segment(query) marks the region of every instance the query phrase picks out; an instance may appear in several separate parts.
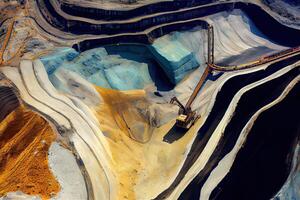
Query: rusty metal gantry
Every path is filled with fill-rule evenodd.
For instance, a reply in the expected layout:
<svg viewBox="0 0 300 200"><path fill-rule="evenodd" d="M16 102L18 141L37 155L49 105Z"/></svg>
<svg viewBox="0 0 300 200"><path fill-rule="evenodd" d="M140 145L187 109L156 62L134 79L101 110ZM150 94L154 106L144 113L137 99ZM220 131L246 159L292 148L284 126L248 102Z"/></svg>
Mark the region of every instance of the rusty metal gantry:
<svg viewBox="0 0 300 200"><path fill-rule="evenodd" d="M197 115L195 111L192 110L191 106L193 102L197 96L205 81L210 73L212 68L210 67L213 65L214 61L214 34L213 27L212 25L208 25L207 30L207 40L208 38L207 44L208 42L207 51L207 65L205 70L196 86L187 102L185 106L176 98L178 97L173 97L170 102L170 103L175 104L179 106L179 111L178 116L176 121L176 125L180 127L185 128L187 129L191 127L198 118L200 118L200 115Z"/></svg>

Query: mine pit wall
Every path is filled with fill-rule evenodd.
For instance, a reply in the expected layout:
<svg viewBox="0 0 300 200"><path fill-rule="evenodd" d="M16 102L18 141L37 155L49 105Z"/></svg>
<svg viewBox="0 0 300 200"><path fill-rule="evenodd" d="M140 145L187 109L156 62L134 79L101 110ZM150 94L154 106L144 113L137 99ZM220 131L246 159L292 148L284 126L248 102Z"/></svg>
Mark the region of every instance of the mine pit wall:
<svg viewBox="0 0 300 200"><path fill-rule="evenodd" d="M68 20L59 15L48 1L37 0L40 8L42 8L44 17L48 16L52 16L51 19L46 19L50 24L59 29L66 32L70 32L77 35L86 34L109 35L127 33L137 33L145 31L147 29L152 27L179 21L187 20L201 17L218 12L224 11L223 6L208 6L203 9L194 9L186 12L182 12L173 14L164 14L157 16L147 18L137 21L139 22L121 23L97 24L92 24L87 22L74 20ZM49 9L46 15L44 8ZM226 5L230 7L230 3Z"/></svg>
<svg viewBox="0 0 300 200"><path fill-rule="evenodd" d="M61 4L61 10L70 15L81 17L98 20L124 20L129 19L135 17L153 14L160 12L164 12L173 11L181 9L193 7L207 4L216 2L216 0L207 0L189 1L185 1L175 0L171 2L160 2L147 5L132 9L128 10L108 10L96 8L79 6L58 0Z"/></svg>
<svg viewBox="0 0 300 200"><path fill-rule="evenodd" d="M120 34L120 33L125 34L122 36L112 36L108 39L96 39L92 41L99 44L130 42L134 41L136 43L150 43L153 38L149 40L150 37L146 37L144 31L154 26L160 26L153 31L156 32L160 31L159 37L173 31L192 29L197 23L193 22L183 22L185 20L190 20L202 17L224 11L230 11L234 9L240 9L246 13L262 33L263 33L271 40L276 43L286 46L292 46L292 47L300 45L300 30L295 29L285 26L279 22L257 5L249 3L247 4L242 2L232 3L225 3L201 7L175 13L163 14L156 16L146 18L137 22L126 23L92 24L87 22L72 20L68 20L59 15L55 10L49 1L37 0L37 3L45 19L53 26L63 31L79 35L84 34L96 34L100 35L103 34L107 35ZM85 49L93 48L97 45L88 46L91 44L83 44L84 40L81 44ZM125 35L128 33L134 34L136 35ZM171 25L168 23L176 22ZM98 40L103 40L103 42L99 42ZM142 7L139 9L146 9ZM175 23L180 20L181 22ZM88 40L87 43L91 43Z"/></svg>
<svg viewBox="0 0 300 200"><path fill-rule="evenodd" d="M218 147L210 158L208 163L204 170L200 172L194 180L193 180L182 194L180 199L188 199L187 196L194 194L198 194L203 185L206 181L211 171L217 166L219 161L231 151L235 144L243 128L256 111L268 104L272 102L280 96L284 90L293 79L299 75L300 71L300 67L297 67L279 77L262 84L248 91L242 95L237 107L235 110L235 113L231 120L225 129L224 134L222 141L218 145ZM272 191L271 186L269 187L265 186L265 190L273 194L277 191ZM276 179L277 183L277 186L285 180L281 177ZM268 194L269 196L264 198L271 198L272 194ZM242 186L238 191L243 191ZM256 189L252 188L252 191L256 191ZM256 199L256 198L252 196L252 199ZM251 187L249 184L247 188ZM274 183L275 179L271 182ZM232 199L230 198L223 198L226 199ZM261 131L260 134L264 134ZM271 183L266 185L272 185Z"/></svg>
<svg viewBox="0 0 300 200"><path fill-rule="evenodd" d="M153 30L148 33L144 34L132 35L125 35L106 38L100 39L95 39L85 40L81 42L78 44L73 45L73 48L78 51L83 51L109 44L129 43L133 44L137 43L142 44L150 44L156 39L162 36L170 33L176 31L184 31L189 30L194 27L208 28L207 27L208 23L202 20L193 20L195 21L185 22L179 23L162 26Z"/></svg>
<svg viewBox="0 0 300 200"><path fill-rule="evenodd" d="M5 119L6 116L16 109L20 104L17 96L13 88L8 86L0 86L0 122Z"/></svg>
<svg viewBox="0 0 300 200"><path fill-rule="evenodd" d="M241 197L243 191L248 194L246 199L264 199L271 198L280 188L284 183L290 171L293 157L292 156L296 149L296 145L299 140L299 118L296 117L300 111L298 105L300 94L299 96L300 83L298 83L283 100L261 114L252 128L247 141L243 148L238 154L231 171L219 185L219 187L223 189L221 192L214 191L212 195L213 199L235 199ZM262 179L257 182L252 174L257 174ZM272 181L272 184L266 184L266 181ZM266 124L273 124L272 127L266 126ZM253 156L252 152L260 152ZM261 148L262 144L264 144L264 148ZM257 187L254 189L254 184ZM245 182L240 180L247 180Z"/></svg>
<svg viewBox="0 0 300 200"><path fill-rule="evenodd" d="M274 73L282 68L295 63L300 60L300 55L297 55L282 61L279 61L269 65L265 70L261 70L241 75L236 76L226 81L218 93L213 107L208 117L200 129L191 147L190 153L188 155L178 175L170 186L169 188L168 188L156 197L155 200L166 199L178 185L184 176L187 171L194 163L202 152L212 134L218 125L225 113L231 100L238 91L243 87L266 77ZM199 181L203 181L203 173L202 177L196 176L183 193L182 197L186 197L191 189L194 189L194 185L197 184L197 188L200 189L198 185Z"/></svg>

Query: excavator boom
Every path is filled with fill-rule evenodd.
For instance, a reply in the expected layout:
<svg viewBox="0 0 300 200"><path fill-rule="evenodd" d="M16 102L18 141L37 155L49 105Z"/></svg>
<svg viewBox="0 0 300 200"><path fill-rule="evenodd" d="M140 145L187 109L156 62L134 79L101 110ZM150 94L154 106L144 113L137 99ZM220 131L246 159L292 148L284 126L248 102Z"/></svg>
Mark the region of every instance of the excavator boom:
<svg viewBox="0 0 300 200"><path fill-rule="evenodd" d="M207 28L208 44L208 49L207 66L199 81L196 86L189 99L186 105L184 107L176 97L172 98L170 103L174 104L176 101L176 103L180 108L178 115L179 113L179 115L176 122L177 126L189 129L200 116L196 116L196 112L191 110L191 106L193 102L197 96L204 83L211 71L214 60L214 37L213 28L210 24Z"/></svg>

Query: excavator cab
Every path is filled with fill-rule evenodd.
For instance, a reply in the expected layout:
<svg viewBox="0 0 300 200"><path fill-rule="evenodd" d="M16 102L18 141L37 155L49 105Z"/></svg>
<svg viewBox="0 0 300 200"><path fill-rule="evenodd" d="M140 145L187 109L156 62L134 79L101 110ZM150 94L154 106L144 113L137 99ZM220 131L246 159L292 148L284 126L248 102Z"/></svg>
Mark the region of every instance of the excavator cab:
<svg viewBox="0 0 300 200"><path fill-rule="evenodd" d="M187 129L189 129L199 117L198 115L197 117L195 112L190 112L185 115L186 114L181 114L177 117L176 121L176 125L179 127Z"/></svg>
<svg viewBox="0 0 300 200"><path fill-rule="evenodd" d="M183 128L188 129L194 124L195 120L199 118L200 117L196 117L196 112L194 111L192 111L190 107L184 107L179 100L175 97L173 97L170 102L172 104L178 105L180 109L179 110L179 114L176 120L176 125L179 127Z"/></svg>

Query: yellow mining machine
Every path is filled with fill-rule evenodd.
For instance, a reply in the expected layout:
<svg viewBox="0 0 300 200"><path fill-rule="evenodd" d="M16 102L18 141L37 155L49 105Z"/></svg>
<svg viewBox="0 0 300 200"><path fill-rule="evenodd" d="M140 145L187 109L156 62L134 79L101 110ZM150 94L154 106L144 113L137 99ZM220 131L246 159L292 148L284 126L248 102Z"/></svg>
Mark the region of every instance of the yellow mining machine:
<svg viewBox="0 0 300 200"><path fill-rule="evenodd" d="M200 116L195 113L197 112L193 111L192 112L191 106L193 102L197 96L207 77L210 73L212 68L210 67L213 65L214 61L214 37L213 26L209 25L208 26L207 30L208 44L208 51L207 66L204 72L196 86L188 101L185 106L175 97L172 98L170 102L171 103L179 106L179 111L178 116L176 122L176 126L184 128L189 129Z"/></svg>

